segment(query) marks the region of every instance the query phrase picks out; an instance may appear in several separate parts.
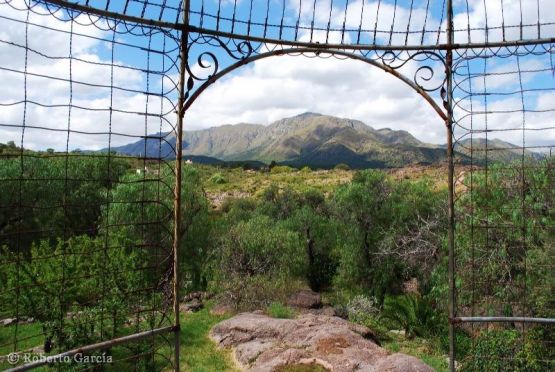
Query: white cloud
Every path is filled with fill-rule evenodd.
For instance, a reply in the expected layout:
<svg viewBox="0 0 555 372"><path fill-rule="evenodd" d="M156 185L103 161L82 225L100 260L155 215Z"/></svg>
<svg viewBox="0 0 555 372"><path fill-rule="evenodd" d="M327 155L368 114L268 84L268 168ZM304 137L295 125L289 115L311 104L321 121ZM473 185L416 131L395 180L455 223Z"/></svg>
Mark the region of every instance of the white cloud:
<svg viewBox="0 0 555 372"><path fill-rule="evenodd" d="M113 110L111 125L112 132L138 136L160 132L160 119L149 115L145 125L145 118L141 113L157 114L170 110L171 121L175 120L175 115L171 110L171 104L154 94L148 97L142 92L146 90L145 52L119 44L115 46L114 68L111 67L111 43L102 40L111 40L113 34L109 31L101 31L97 27L85 25L91 23L89 16L80 15L73 24L73 36L70 37L71 23L59 20L52 16L35 13L49 13L38 5L29 15L28 34L26 38L24 23L6 20L0 32L0 66L14 71L0 70L0 79L4 87L0 91L0 142L15 141L18 145L23 137L25 148L42 149L50 147L60 150L66 149L67 128L77 132L69 134L69 149L100 149L108 146L108 135L95 133L108 132L110 127L110 106ZM24 0L14 0L8 5L1 5L0 10L4 16L24 21L28 17ZM161 75L149 74L150 91L160 91L162 82ZM130 138L113 134L112 145L121 145L134 140ZM25 51L26 39L29 50L27 54L27 79L25 88L24 72L26 55ZM26 98L28 102L25 113L26 129L22 130L25 106L21 102ZM70 93L72 102L71 119L68 123ZM171 126L164 122L162 130L167 131ZM168 90L169 79L164 79L165 90ZM119 41L125 43L134 43L128 39ZM114 89L110 89L112 76ZM70 42L72 58L70 63ZM103 22L93 18L93 22ZM132 52L133 58L126 55ZM45 129L32 129L38 126ZM151 55L152 61L157 57ZM57 16L62 17L61 11Z"/></svg>
<svg viewBox="0 0 555 372"><path fill-rule="evenodd" d="M538 39L538 22L540 25L541 37L551 37L555 32L555 2L551 0L511 0L499 1L467 0L469 9L468 13L464 8L455 14L454 21L455 37L455 42L462 43L469 41L469 29L471 42L484 42L487 36L488 41L516 40L521 39ZM486 24L488 29L486 36ZM521 22L522 24L522 35L521 32Z"/></svg>
<svg viewBox="0 0 555 372"><path fill-rule="evenodd" d="M427 102L403 82L379 69L359 61L348 60L309 58L297 56L279 56L258 61L235 74L224 78L207 89L191 107L186 118L186 129L198 129L226 123L250 122L267 124L279 119L308 111L361 120L376 128L390 127L407 130L423 140L438 143L444 142L445 134L443 122ZM415 66L405 68L407 72L414 71Z"/></svg>
<svg viewBox="0 0 555 372"><path fill-rule="evenodd" d="M281 56L261 60L246 66L225 77L207 89L191 107L184 122L186 130L243 122L268 124L276 120L308 111L361 120L376 128L388 127L406 130L425 142L445 143L445 129L442 121L427 102L403 82L379 69L359 61L295 56ZM124 67L114 67L114 85L139 92L128 92L73 83L73 105L90 109L73 108L70 129L87 132L107 132L109 124L109 106L113 107L112 131L137 136L155 133L160 130L160 119L153 116L146 119L140 113L168 112L167 121L162 124L162 131L168 131L175 118L171 103L156 96L148 97L140 92L146 87L145 72L125 68L131 63L140 69L145 67L144 52L134 52L133 58L125 58L125 49L116 46L116 63ZM61 130L61 132L26 129L24 147L40 149L48 148L65 149L67 136L69 91L69 62L68 58L48 59L30 51L28 58L28 72L57 77L62 81L27 75L27 99L48 105L60 105L60 107L43 107L31 103L27 105L26 124ZM72 56L89 62L72 61L72 79L92 84L109 85L110 78L109 43L83 36L74 36ZM499 95L490 98L488 110L497 112L488 114L488 129L512 129L490 135L515 143L522 142L522 113L502 113L522 106L519 95L506 97ZM525 107L539 111L526 113L526 129L555 126L553 80L544 79L541 83L551 91L527 95ZM29 25L30 47L55 58L69 55L69 35ZM488 70L499 74L486 77L487 91L512 89L519 84L516 74L508 73L514 69L514 58L503 62L490 62ZM3 87L0 91L0 103L13 103L24 99L24 82L22 74L0 70ZM23 70L24 49L0 42L0 66ZM107 147L107 136L71 133L70 148L97 149ZM0 31L0 39L21 45L25 43L24 26L7 20ZM22 125L23 105L0 106L0 124ZM526 144L554 144L554 131L531 131L526 132ZM52 17L31 15L31 22L68 31L69 23L56 20ZM0 126L0 142L15 140L18 144L22 134L21 128ZM346 25L358 27L362 4L359 0L351 3L347 16ZM391 4L382 3L379 28L388 30L392 17ZM536 59L522 59L521 70L545 69L546 56ZM340 42L342 34L317 31L312 36L312 40ZM113 34L75 24L81 34L110 39ZM376 1L365 4L363 22L373 27ZM408 15L406 8L397 8L395 28L405 29ZM171 80L150 75L150 87L159 90L163 80L167 90ZM536 73L523 74L523 84L532 88L538 85ZM1 13L19 19L26 17L26 11L9 11L9 7L1 5ZM412 14L414 24L423 26L425 12L417 7ZM419 64L409 63L400 70L411 80ZM474 129L485 128L485 115L473 115L472 122ZM133 138L113 135L112 146L133 142ZM322 1L315 15L327 22L326 1ZM471 118L458 109L457 114L461 125L469 126ZM484 109L480 96L473 99L474 113ZM479 78L473 80L473 91L478 92L484 88ZM471 0L472 9L479 22L479 2ZM437 27L440 21L428 18L426 28ZM342 14L331 14L335 22L343 22ZM437 83L443 74L440 67L433 81ZM300 34L301 40L310 40L310 33ZM467 98L460 104L468 110L470 102ZM352 41L353 34L345 34L345 41ZM176 82L175 70L167 74ZM130 42L126 37L120 37L121 42Z"/></svg>
<svg viewBox="0 0 555 372"><path fill-rule="evenodd" d="M402 45L406 42L409 44L436 43L439 20L432 16L435 10L433 5L427 9L427 1L416 1L396 4L384 1L355 0L346 4L334 2L333 0L322 0L315 3L290 0L289 5L296 13L300 12L304 26L310 26L313 18L315 27L327 28L329 23L330 29L339 29L356 30L344 33L340 31L330 31L330 35L334 35L340 43L341 37L345 37L344 43L355 42L360 36L360 42L368 44L385 44ZM366 30L359 35L358 29ZM426 32L422 36L422 31L425 27ZM378 30L374 36L374 29ZM407 35L407 26L410 31ZM313 41L322 41L314 38Z"/></svg>

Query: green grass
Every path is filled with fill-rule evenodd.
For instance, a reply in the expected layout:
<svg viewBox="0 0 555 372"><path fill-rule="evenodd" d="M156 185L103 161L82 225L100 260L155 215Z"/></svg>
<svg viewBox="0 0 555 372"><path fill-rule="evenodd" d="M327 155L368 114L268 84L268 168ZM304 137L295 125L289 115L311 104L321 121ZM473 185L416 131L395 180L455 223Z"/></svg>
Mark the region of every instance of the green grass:
<svg viewBox="0 0 555 372"><path fill-rule="evenodd" d="M447 356L442 354L434 344L429 340L419 338L415 338L411 340L407 340L402 336L394 336L392 340L382 344L383 347L391 352L396 353L398 352L410 355L418 358L431 367L436 371L441 372L448 371L448 367Z"/></svg>
<svg viewBox="0 0 555 372"><path fill-rule="evenodd" d="M266 188L272 184L276 184L279 188L290 187L296 191L304 191L310 188L314 188L326 194L335 190L338 186L351 180L353 172L340 170L312 171L298 171L293 169L289 172L280 172L246 171L241 168L222 168L214 166L204 165L196 165L196 168L200 171L203 182L203 186L208 193L215 193L236 192L247 193L251 196L257 196ZM225 179L226 183L217 183L211 178L215 176Z"/></svg>
<svg viewBox="0 0 555 372"><path fill-rule="evenodd" d="M40 323L35 323L18 325L17 330L17 350L26 350L34 347L43 345L44 339L42 329ZM0 356L6 355L13 351L14 336L16 328L15 326L1 327L0 325Z"/></svg>
<svg viewBox="0 0 555 372"><path fill-rule="evenodd" d="M17 328L17 350L27 350L37 346L42 346L44 342L43 332L40 323L33 323L29 324L20 324ZM14 351L13 338L17 327L13 326L4 327L0 326L0 357L7 355ZM0 361L0 370L4 370L13 367L13 365Z"/></svg>
<svg viewBox="0 0 555 372"><path fill-rule="evenodd" d="M181 315L181 367L182 371L204 372L236 371L230 351L219 349L208 337L209 331L215 325L229 316L218 316L210 314L209 309L206 308L196 313ZM414 356L422 360L437 371L448 371L448 364L446 358L432 341L419 338L408 340L401 336L392 335L391 340L383 342L382 346L392 352L399 352ZM43 344L43 340L41 328L39 323L18 325L18 339L26 339L18 342L18 350L26 350ZM295 316L294 311L278 302L274 302L266 309L269 315L278 318L290 318ZM279 372L317 372L326 371L323 367L316 365L284 366ZM0 327L0 344L11 344L15 327ZM124 349L120 350L116 347L112 350L115 361L127 355L129 351ZM12 351L13 346L7 345L0 348L0 355L7 355ZM5 363L0 363L0 371L12 366ZM169 355L170 350L158 350L163 354Z"/></svg>
<svg viewBox="0 0 555 372"><path fill-rule="evenodd" d="M329 371L329 370L320 365L316 364L299 364L295 365L289 365L281 366L276 368L275 372L324 372Z"/></svg>
<svg viewBox="0 0 555 372"><path fill-rule="evenodd" d="M233 365L232 357L230 351L218 349L215 343L210 340L208 336L210 329L219 322L227 318L227 316L217 316L210 314L209 309L204 309L196 313L188 314L183 314L181 318L181 346L180 350L181 354L181 370L185 371L204 372L234 371L236 369Z"/></svg>
<svg viewBox="0 0 555 372"><path fill-rule="evenodd" d="M291 308L284 305L279 302L273 302L267 307L266 311L268 315L274 318L286 319L290 319L295 317L295 311Z"/></svg>

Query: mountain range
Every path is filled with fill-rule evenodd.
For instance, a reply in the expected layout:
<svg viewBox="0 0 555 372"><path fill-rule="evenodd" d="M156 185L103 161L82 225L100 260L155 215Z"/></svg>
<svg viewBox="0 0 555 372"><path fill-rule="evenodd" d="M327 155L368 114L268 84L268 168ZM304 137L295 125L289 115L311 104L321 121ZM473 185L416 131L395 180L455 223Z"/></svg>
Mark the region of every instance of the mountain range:
<svg viewBox="0 0 555 372"><path fill-rule="evenodd" d="M316 168L330 168L342 162L353 168L384 168L399 167L415 164L436 164L445 160L447 155L445 146L428 144L420 141L405 130L375 129L359 121L312 113L305 113L296 116L279 120L266 126L258 124L246 124L224 125L201 130L185 131L183 139L183 157L192 157L202 163L237 162L262 162L268 164L274 162L298 167L306 165ZM174 157L175 133L160 133L133 143L112 149L118 153L135 156L161 157ZM521 155L514 145L497 140L488 140L488 145L500 147L501 151L494 154L510 160ZM466 149L470 143L468 139L456 147L458 157L463 161L467 161L469 153ZM485 143L474 142L474 146L479 145L485 147Z"/></svg>

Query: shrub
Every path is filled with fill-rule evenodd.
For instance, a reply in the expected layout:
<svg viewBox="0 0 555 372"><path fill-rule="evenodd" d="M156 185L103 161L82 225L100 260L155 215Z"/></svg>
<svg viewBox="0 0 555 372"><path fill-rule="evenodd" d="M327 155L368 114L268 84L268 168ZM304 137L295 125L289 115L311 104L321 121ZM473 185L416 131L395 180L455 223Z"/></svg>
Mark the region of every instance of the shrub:
<svg viewBox="0 0 555 372"><path fill-rule="evenodd" d="M227 181L225 177L220 173L214 173L210 178L210 182L211 182L215 184L223 184L227 183Z"/></svg>
<svg viewBox="0 0 555 372"><path fill-rule="evenodd" d="M239 308L249 308L268 305L278 294L287 292L287 286L303 276L306 266L306 259L303 249L302 240L299 235L285 228L266 216L256 215L248 221L240 221L229 229L219 241L220 249L214 272L217 289L222 292L229 302Z"/></svg>
<svg viewBox="0 0 555 372"><path fill-rule="evenodd" d="M256 210L257 204L255 200L250 198L239 198L227 197L222 203L221 208L224 213L237 213L242 214L241 212L249 213Z"/></svg>
<svg viewBox="0 0 555 372"><path fill-rule="evenodd" d="M286 187L281 191L277 185L273 184L263 190L261 197L262 202L258 210L263 214L275 219L286 219L298 209L301 201L300 195L290 187Z"/></svg>
<svg viewBox="0 0 555 372"><path fill-rule="evenodd" d="M291 173L295 171L295 169L291 167L287 166L277 165L271 168L271 173L274 174L287 173Z"/></svg>
<svg viewBox="0 0 555 372"><path fill-rule="evenodd" d="M335 165L334 169L339 170L343 170L347 171L352 169L351 168L348 164L342 163L338 163L340 164Z"/></svg>
<svg viewBox="0 0 555 372"><path fill-rule="evenodd" d="M357 323L363 323L365 319L369 316L377 316L379 313L376 302L375 298L367 297L363 295L358 295L349 301L347 305L347 311L349 319L350 320Z"/></svg>
<svg viewBox="0 0 555 372"><path fill-rule="evenodd" d="M295 279L279 278L275 278L265 275L241 276L237 275L228 278L227 280L217 280L212 282L210 290L217 293L217 299L219 303L231 305L238 311L251 311L257 309L263 309L273 302L279 301L285 302L290 295L305 287L305 284Z"/></svg>
<svg viewBox="0 0 555 372"><path fill-rule="evenodd" d="M127 251L122 240L119 245L106 249L104 239L95 239L84 235L70 238L66 241L59 239L55 242L44 240L32 245L29 259L20 263L20 269L14 264L5 267L5 288L25 288L19 293L10 290L1 301L10 304L19 304L19 311L41 323L45 338L44 348L48 351L54 345L59 351L99 340L101 329L112 337L120 336L125 321L139 301L139 293L145 282L141 277L141 269L145 264L136 253ZM4 250L0 255L7 262L15 262L15 254ZM102 299L98 298L98 290L103 290Z"/></svg>
<svg viewBox="0 0 555 372"><path fill-rule="evenodd" d="M407 294L398 296L388 296L385 298L382 315L382 318L391 322L394 326L398 326L405 331L405 336L410 339L416 336L424 337L433 334L441 324L438 315L426 300L415 294Z"/></svg>
<svg viewBox="0 0 555 372"><path fill-rule="evenodd" d="M307 260L307 265L304 275L308 282L311 289L315 291L320 291L329 287L331 284L337 268L337 261L333 254L336 236L334 222L320 215L314 210L307 206L296 210L284 223L289 229L295 231L303 238L305 253Z"/></svg>
<svg viewBox="0 0 555 372"><path fill-rule="evenodd" d="M457 202L457 209L465 219L464 223L456 224L457 250L457 265L460 269L458 278L461 289L458 294L458 301L461 306L487 307L493 313L509 316L519 311L522 301L522 288L526 289L526 306L532 311L531 316L544 317L552 317L552 293L544 289L552 287L553 282L552 267L546 267L545 262L552 260L554 214L553 209L553 200L555 200L554 175L553 171L555 164L552 160L545 160L530 166L500 164L492 165L487 172L475 171L472 177L466 177L465 184L470 190L461 194L461 198ZM469 226L477 226L484 223L488 226L515 226L509 229L494 229L492 234L488 228L470 229ZM480 278L481 285L473 287L474 278ZM491 246L490 241L496 242Z"/></svg>
<svg viewBox="0 0 555 372"><path fill-rule="evenodd" d="M266 311L270 316L274 318L287 319L293 318L295 315L295 311L279 302L273 302L267 307Z"/></svg>
<svg viewBox="0 0 555 372"><path fill-rule="evenodd" d="M484 371L543 371L550 370L550 363L553 359L553 352L549 347L549 340L544 344L541 339L545 337L544 330L539 328L527 332L526 338L523 339L523 335L515 329L485 331L476 338L473 349L468 358L463 362L462 371L473 371L477 370Z"/></svg>
<svg viewBox="0 0 555 372"><path fill-rule="evenodd" d="M443 221L439 195L426 182L394 182L384 172L368 170L355 173L352 183L340 186L334 194L330 204L331 210L336 220L341 222L341 237L338 241L339 268L334 283L342 288L358 288L374 296L381 305L386 294L399 293L401 283L409 274L415 276L429 276L428 270L436 262L441 244L442 225L438 221Z"/></svg>

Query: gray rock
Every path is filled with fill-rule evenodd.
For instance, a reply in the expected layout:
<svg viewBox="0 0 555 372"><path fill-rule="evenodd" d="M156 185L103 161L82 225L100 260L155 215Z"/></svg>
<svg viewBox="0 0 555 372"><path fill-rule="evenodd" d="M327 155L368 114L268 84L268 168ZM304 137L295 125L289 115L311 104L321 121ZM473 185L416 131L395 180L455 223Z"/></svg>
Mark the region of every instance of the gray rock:
<svg viewBox="0 0 555 372"><path fill-rule="evenodd" d="M377 371L400 372L425 372L430 371L430 367L424 364L418 359L412 356L407 355L399 353L397 353L388 356L377 363L375 367Z"/></svg>
<svg viewBox="0 0 555 372"><path fill-rule="evenodd" d="M295 319L276 319L261 314L243 313L217 324L212 330L209 336L221 347L230 347L234 349L236 360L243 369L251 371L272 371L279 366L301 364L318 364L333 372L368 371L428 372L433 370L421 361L416 358L401 354L391 354L366 337L373 333L367 328L355 325L341 318L314 314L304 314Z"/></svg>
<svg viewBox="0 0 555 372"><path fill-rule="evenodd" d="M17 320L16 318L7 318L0 321L0 323L4 326L9 326L14 324L18 321Z"/></svg>
<svg viewBox="0 0 555 372"><path fill-rule="evenodd" d="M326 306L322 308L320 313L323 315L332 316L336 316L336 313L334 308L330 306Z"/></svg>
<svg viewBox="0 0 555 372"><path fill-rule="evenodd" d="M290 297L287 302L287 305L293 307L305 309L312 309L319 308L322 306L320 294L317 293L310 290L301 290Z"/></svg>
<svg viewBox="0 0 555 372"><path fill-rule="evenodd" d="M180 311L185 312L196 312L202 309L204 306L202 302L196 299L194 299L187 303L183 304L180 305Z"/></svg>
<svg viewBox="0 0 555 372"><path fill-rule="evenodd" d="M219 316L234 312L234 308L233 307L229 305L217 304L210 310L210 313L213 315Z"/></svg>

